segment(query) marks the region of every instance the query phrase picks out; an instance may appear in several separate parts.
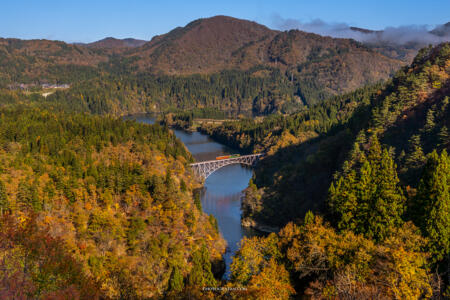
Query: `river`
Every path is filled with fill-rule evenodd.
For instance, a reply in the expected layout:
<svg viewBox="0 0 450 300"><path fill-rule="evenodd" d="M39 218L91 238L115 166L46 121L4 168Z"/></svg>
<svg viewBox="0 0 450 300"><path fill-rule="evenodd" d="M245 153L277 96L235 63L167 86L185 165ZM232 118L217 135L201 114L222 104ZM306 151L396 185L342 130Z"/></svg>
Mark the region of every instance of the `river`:
<svg viewBox="0 0 450 300"><path fill-rule="evenodd" d="M228 246L224 258L226 265L226 271L224 275L224 279L228 279L230 272L230 265L232 256L239 247L239 243L244 236L253 236L257 234L255 231L241 226L241 200L243 192L252 176L252 171L250 168L237 164L224 167L211 174L205 181L201 194L201 199L202 207L205 213L214 215L218 222L219 229L223 237L227 242ZM180 130L173 130L175 134L186 146L196 160L197 161L211 160L218 156L228 154L239 153L238 151L217 142L216 142L206 135L198 132L188 132ZM131 117L140 122L153 124L155 120L154 116L138 115Z"/></svg>

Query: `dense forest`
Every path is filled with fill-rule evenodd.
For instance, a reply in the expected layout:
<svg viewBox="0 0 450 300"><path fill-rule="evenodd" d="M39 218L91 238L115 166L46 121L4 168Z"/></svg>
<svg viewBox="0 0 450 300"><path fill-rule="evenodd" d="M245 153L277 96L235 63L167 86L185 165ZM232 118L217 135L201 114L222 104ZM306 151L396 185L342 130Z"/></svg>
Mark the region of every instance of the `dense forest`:
<svg viewBox="0 0 450 300"><path fill-rule="evenodd" d="M214 108L226 111L253 111L259 114L267 114L275 111L292 112L305 104L296 93L298 88L278 69L257 69L248 71L223 71L219 73L210 75L158 76L148 74L113 76L115 75L100 77L93 80L83 81L74 85L70 90L60 91L48 97L56 102L67 101L72 105L96 114L118 114L142 112L162 112L177 109ZM262 72L264 76L256 76L257 72Z"/></svg>
<svg viewBox="0 0 450 300"><path fill-rule="evenodd" d="M353 40L325 37L296 30L285 32L276 31L256 23L223 16L195 20L182 28L177 28L148 42L142 41L107 39L89 44L68 44L60 41L36 40L0 39L0 89L16 89L28 84L36 94L42 94L41 85L50 83L71 85L68 90L61 90L50 96L58 102L65 102L74 109L100 114L123 114L139 112L157 112L180 109L207 108L213 107L225 111L252 111L263 116L274 112L291 113L306 105L312 105L330 97L354 90L367 84L372 84L388 79L405 61L391 58Z"/></svg>
<svg viewBox="0 0 450 300"><path fill-rule="evenodd" d="M295 30L279 32L251 22L220 16L192 22L148 42L109 40L90 45L73 45L55 41L0 39L0 299L290 299L443 299L450 297L450 43L422 49L408 67L402 61L383 55L386 49L377 50L352 40L324 37ZM249 153L262 152L267 154L259 164L242 200L242 225L273 232L242 240L240 249L234 254L229 280L223 280L225 243L214 217L203 213L198 190L202 186L189 167L194 158L166 125L190 128L197 118L224 119L219 122L202 123L199 130L222 142ZM139 112L161 112L162 125L143 124L118 117ZM67 88L44 89L46 83L69 84ZM229 112L241 116L238 120L226 121ZM249 112L259 116L253 119L242 116Z"/></svg>
<svg viewBox="0 0 450 300"><path fill-rule="evenodd" d="M325 133L339 125L347 122L361 103L370 101L370 97L384 85L378 84L373 86L367 86L359 89L351 93L333 97L321 103L305 107L298 112L288 115L273 114L261 119L256 120L252 118L247 118L239 121L225 122L219 126L207 124L200 127L201 131L224 143L248 152L267 152L272 154L281 147L284 147L290 144L296 144Z"/></svg>
<svg viewBox="0 0 450 300"><path fill-rule="evenodd" d="M203 213L193 191L198 185L186 165L192 158L180 141L166 128L156 125L145 125L108 117L96 117L84 114L71 115L32 108L19 108L0 110L0 187L1 277L0 298L79 298L83 299L106 298L152 298L192 289L191 294L206 282L213 284L215 280L213 273L220 277L222 254L225 249L225 242L219 235L215 219Z"/></svg>
<svg viewBox="0 0 450 300"><path fill-rule="evenodd" d="M411 65L400 70L389 83L361 89L347 95L333 98L302 112L287 117L271 116L260 122L249 120L226 123L214 127L206 126L203 130L230 144L251 151L265 151L269 154L261 163L247 189L242 205L244 225L265 229L282 228L278 234L244 240L232 264L232 282L252 287L255 295L270 295L274 298L286 298L295 293L317 299L321 298L408 299L449 297L448 287L450 240L450 160L447 153L450 149L450 110L449 106L450 82L450 43L422 49ZM270 286L260 282L269 278Z"/></svg>
<svg viewBox="0 0 450 300"><path fill-rule="evenodd" d="M319 204L324 201L314 201L318 197L324 199L325 194L323 190L315 192L317 186L329 184L334 172L338 170L348 158L349 153L355 150L353 145L356 141L362 144L375 133L385 145L392 147L402 180L405 184L414 186L419 172L425 161L424 157L435 149L441 150L449 147L448 130L449 123L448 98L448 43L435 48L426 48L421 51L411 66L401 69L392 80L386 84L380 84L359 89L352 93L334 97L289 116L275 115L268 116L261 121L250 119L224 123L220 125L203 125L201 130L220 141L249 152L265 152L270 155L262 164L255 177L255 184L270 188L268 199L272 199L274 206L273 211L279 213L279 207L286 207L282 202L289 199L298 204L310 201ZM268 214L267 219L276 224L278 220L293 220L283 215L275 216ZM305 214L305 210L292 209L284 208L288 214ZM305 191L303 188L310 189L304 197L311 200L297 201ZM271 193L275 188L280 192L280 200ZM289 186L299 188L298 193L291 193ZM285 167L279 160L288 162ZM291 180L282 180L285 176ZM313 175L308 170L315 170ZM309 207L310 203L304 206Z"/></svg>

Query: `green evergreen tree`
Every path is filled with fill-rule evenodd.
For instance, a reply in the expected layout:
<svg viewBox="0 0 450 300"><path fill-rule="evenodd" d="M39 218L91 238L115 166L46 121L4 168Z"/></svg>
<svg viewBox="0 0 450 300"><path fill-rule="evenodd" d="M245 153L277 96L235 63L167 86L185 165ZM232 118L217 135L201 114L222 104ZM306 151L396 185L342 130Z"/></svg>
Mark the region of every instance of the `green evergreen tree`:
<svg viewBox="0 0 450 300"><path fill-rule="evenodd" d="M214 286L216 281L215 280L211 270L211 263L209 259L209 254L208 250L204 244L203 244L201 248L193 253L192 262L193 266L189 276L189 285L194 286L201 287L210 286Z"/></svg>
<svg viewBox="0 0 450 300"><path fill-rule="evenodd" d="M425 132L429 133L433 131L436 125L435 122L434 111L433 109L429 109L427 113L426 120L424 128Z"/></svg>
<svg viewBox="0 0 450 300"><path fill-rule="evenodd" d="M0 179L0 214L4 214L2 213L9 208L9 204L7 196L6 187L4 183Z"/></svg>
<svg viewBox="0 0 450 300"><path fill-rule="evenodd" d="M178 267L173 267L171 277L169 283L169 291L177 292L181 292L183 290L184 286L183 277Z"/></svg>
<svg viewBox="0 0 450 300"><path fill-rule="evenodd" d="M408 168L411 168L416 169L422 167L426 160L426 158L422 149L420 137L419 135L413 135L408 142L409 144L409 152L406 158L405 162Z"/></svg>
<svg viewBox="0 0 450 300"><path fill-rule="evenodd" d="M349 172L354 164L361 162L365 159L365 155L362 149L362 147L367 141L366 135L365 134L363 130L361 130L358 134L357 136L354 144L349 156L350 158L344 162L342 170L345 173Z"/></svg>
<svg viewBox="0 0 450 300"><path fill-rule="evenodd" d="M450 134L448 128L445 126L443 126L440 130L438 134L439 141L438 144L441 147L445 147L450 146Z"/></svg>
<svg viewBox="0 0 450 300"><path fill-rule="evenodd" d="M18 188L17 201L18 199L19 208L26 209L30 208L34 210L35 211L41 211L43 207L42 206L42 202L39 198L37 187L37 182L33 182L32 185L25 181L21 181L19 184Z"/></svg>
<svg viewBox="0 0 450 300"><path fill-rule="evenodd" d="M165 180L164 182L167 190L167 194L170 195L171 195L177 192L177 188L176 187L175 182L172 177L172 174L170 170L168 170L166 174Z"/></svg>
<svg viewBox="0 0 450 300"><path fill-rule="evenodd" d="M338 227L342 230L351 230L357 233L362 233L369 237L378 240L383 240L389 235L392 229L401 225L402 221L401 217L403 213L405 198L400 187L395 164L390 153L387 149L382 150L381 145L375 137L370 140L371 145L367 152L367 158L362 158L360 167L356 166L348 173L339 177L330 187L328 203L332 211L337 215L338 221Z"/></svg>
<svg viewBox="0 0 450 300"><path fill-rule="evenodd" d="M401 218L404 212L405 197L399 185L399 179L396 170L396 166L388 150L384 149L380 161L379 167L373 179L375 182L375 193L371 195L371 200L369 204L368 233L368 237L373 237L378 240L382 240L388 236L393 228L398 227L403 223L402 218Z"/></svg>
<svg viewBox="0 0 450 300"><path fill-rule="evenodd" d="M187 186L184 180L182 178L180 181L180 189L182 192L186 192L187 190Z"/></svg>
<svg viewBox="0 0 450 300"><path fill-rule="evenodd" d="M199 192L195 192L194 195L194 203L199 211L202 211L202 206L200 198L200 194Z"/></svg>
<svg viewBox="0 0 450 300"><path fill-rule="evenodd" d="M33 182L33 184L29 187L30 191L30 203L34 211L41 211L43 208L43 203L41 199L39 197L37 185L37 182Z"/></svg>
<svg viewBox="0 0 450 300"><path fill-rule="evenodd" d="M31 199L28 186L25 181L20 181L18 186L17 199L18 209L24 210L28 208L30 200Z"/></svg>
<svg viewBox="0 0 450 300"><path fill-rule="evenodd" d="M431 259L436 262L440 261L449 255L450 245L450 161L445 149L440 156L434 150L429 156L420 181L414 203L412 215L414 216L415 223L420 227L425 236L429 237L430 243L430 251L432 254Z"/></svg>

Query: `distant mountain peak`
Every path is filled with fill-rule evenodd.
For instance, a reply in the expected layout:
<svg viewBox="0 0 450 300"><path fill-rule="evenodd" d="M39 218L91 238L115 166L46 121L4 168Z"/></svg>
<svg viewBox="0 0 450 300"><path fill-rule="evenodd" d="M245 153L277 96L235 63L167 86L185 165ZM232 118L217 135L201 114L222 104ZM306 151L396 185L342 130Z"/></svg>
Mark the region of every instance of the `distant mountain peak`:
<svg viewBox="0 0 450 300"><path fill-rule="evenodd" d="M378 30L374 30L363 28L351 26L350 29L350 30L360 32L366 34L379 33L383 31Z"/></svg>
<svg viewBox="0 0 450 300"><path fill-rule="evenodd" d="M146 62L144 68L153 68L169 74L203 73L216 71L222 69L228 69L236 64L231 61L236 53L245 47L249 47L265 38L272 39L279 31L271 30L265 26L252 21L244 20L220 15L207 18L203 18L195 20L182 27L178 27L163 35L156 36L142 47L133 50L135 54L143 58Z"/></svg>
<svg viewBox="0 0 450 300"><path fill-rule="evenodd" d="M266 76L262 69L270 71L276 69L283 74L289 73L291 82L302 80L302 85L310 86L312 77L315 84L328 95L351 90L362 85L386 79L405 62L390 57L395 56L386 51L381 54L354 40L326 37L298 30L284 31L273 30L256 22L221 15L195 20L183 27L178 27L165 34L156 36L149 42L130 38L118 39L110 36L92 43L67 47L61 42L16 42L13 47L5 45L6 52L13 48L18 61L30 53L39 59L30 74L40 70L43 75L48 71L41 65L48 65L47 59L54 56L58 63L95 66L102 67L101 63L109 62L114 67L111 54L118 54L127 69L134 73L174 75L211 74L226 71L243 71L260 76Z"/></svg>
<svg viewBox="0 0 450 300"><path fill-rule="evenodd" d="M448 22L446 23L441 25L436 27L436 28L430 31L430 33L435 34L435 35L443 37L444 36L450 36L450 22Z"/></svg>
<svg viewBox="0 0 450 300"><path fill-rule="evenodd" d="M91 48L115 49L124 48L132 48L139 47L145 44L148 41L131 38L119 39L112 37L107 37L105 38L91 43L83 44L85 46Z"/></svg>

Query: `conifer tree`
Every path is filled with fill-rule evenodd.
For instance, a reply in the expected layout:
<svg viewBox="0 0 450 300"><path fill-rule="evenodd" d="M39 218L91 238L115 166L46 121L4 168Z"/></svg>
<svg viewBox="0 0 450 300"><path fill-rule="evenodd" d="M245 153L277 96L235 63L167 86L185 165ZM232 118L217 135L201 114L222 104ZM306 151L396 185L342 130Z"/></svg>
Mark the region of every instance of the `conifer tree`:
<svg viewBox="0 0 450 300"><path fill-rule="evenodd" d="M447 127L445 126L443 126L440 130L438 134L439 141L438 144L441 148L442 147L450 146L450 134Z"/></svg>
<svg viewBox="0 0 450 300"><path fill-rule="evenodd" d="M194 286L201 287L210 286L214 286L215 280L211 270L211 264L209 258L209 254L207 249L204 243L201 248L193 253L192 260L193 266L189 276L189 285Z"/></svg>
<svg viewBox="0 0 450 300"><path fill-rule="evenodd" d="M0 179L0 214L4 214L3 213L7 208L8 210L8 202L6 188L4 183Z"/></svg>
<svg viewBox="0 0 450 300"><path fill-rule="evenodd" d="M199 211L202 211L202 206L200 198L200 193L196 192L195 194L194 192L194 203Z"/></svg>
<svg viewBox="0 0 450 300"><path fill-rule="evenodd" d="M398 227L403 223L401 216L403 215L404 209L405 198L401 189L399 186L399 179L396 170L396 166L391 156L388 151L384 149L380 159L380 165L374 178L372 178L375 182L375 193L371 195L370 204L369 202L368 235L370 237L374 237L378 240L382 240L387 237L393 228Z"/></svg>
<svg viewBox="0 0 450 300"><path fill-rule="evenodd" d="M376 137L370 140L371 145L368 150L367 157L362 158L360 167L355 166L350 172L338 178L336 183L332 183L329 192L329 198L328 202L332 211L336 214L338 219L337 224L340 229L345 230L351 230L357 233L362 233L369 237L378 240L384 240L390 233L392 229L401 225L405 198L399 186L399 181L394 163L391 155L385 148L383 151Z"/></svg>
<svg viewBox="0 0 450 300"><path fill-rule="evenodd" d="M413 168L415 169L420 167L425 163L426 159L422 149L421 143L419 135L413 135L409 141L409 152L406 159L406 163L409 168Z"/></svg>
<svg viewBox="0 0 450 300"><path fill-rule="evenodd" d="M424 125L425 132L429 133L429 132L433 131L434 127L436 126L435 122L434 111L433 109L429 109L427 113L425 127Z"/></svg>
<svg viewBox="0 0 450 300"><path fill-rule="evenodd" d="M41 211L43 208L43 203L41 199L39 197L37 186L37 181L34 181L29 188L30 189L31 203L33 210L37 211Z"/></svg>
<svg viewBox="0 0 450 300"><path fill-rule="evenodd" d="M354 164L362 161L365 159L364 152L361 150L363 145L367 142L367 139L365 134L363 130L361 130L358 134L352 149L350 152L350 158L346 161L344 162L343 167L342 169L344 173L346 173L351 169Z"/></svg>
<svg viewBox="0 0 450 300"><path fill-rule="evenodd" d="M449 255L450 245L450 162L445 149L440 156L434 150L429 156L420 181L414 203L412 215L413 215L416 223L421 229L425 236L429 237L430 243L430 251L432 254L432 260L436 262L441 260Z"/></svg>
<svg viewBox="0 0 450 300"><path fill-rule="evenodd" d="M18 189L17 199L20 206L19 208L24 208L22 209L30 208L36 211L38 211L42 210L42 202L39 198L39 197L37 189L37 182L34 182L31 184L25 181L21 181L19 184Z"/></svg>
<svg viewBox="0 0 450 300"><path fill-rule="evenodd" d="M21 209L27 209L31 198L30 195L28 186L25 181L21 181L18 186L17 196L17 200L18 208Z"/></svg>
<svg viewBox="0 0 450 300"><path fill-rule="evenodd" d="M171 277L169 283L169 291L177 292L181 292L183 289L184 288L183 277L178 267L173 267Z"/></svg>

